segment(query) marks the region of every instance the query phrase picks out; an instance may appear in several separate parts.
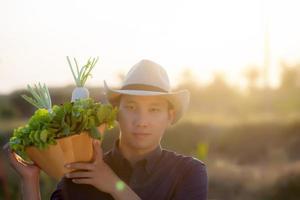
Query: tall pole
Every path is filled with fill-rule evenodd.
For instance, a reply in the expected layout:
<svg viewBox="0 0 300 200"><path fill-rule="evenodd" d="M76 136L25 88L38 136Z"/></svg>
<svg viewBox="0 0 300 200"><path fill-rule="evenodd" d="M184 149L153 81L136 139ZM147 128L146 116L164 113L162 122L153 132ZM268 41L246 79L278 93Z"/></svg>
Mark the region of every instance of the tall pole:
<svg viewBox="0 0 300 200"><path fill-rule="evenodd" d="M269 17L267 7L266 0L264 0L263 3L263 16L264 40L264 46L263 65L263 80L264 88L267 89L268 89L269 85L269 79L270 61L270 46L269 27Z"/></svg>
<svg viewBox="0 0 300 200"><path fill-rule="evenodd" d="M263 39L264 39L263 46L264 51L263 54L263 73L264 101L264 109L266 112L270 112L272 109L272 103L270 98L269 89L269 80L270 60L270 42L269 23L268 2L267 4L268 0L263 0L263 28L264 32Z"/></svg>
<svg viewBox="0 0 300 200"><path fill-rule="evenodd" d="M270 60L270 48L269 33L268 24L267 21L265 25L264 36L264 64L263 62L264 70L263 74L264 84L264 88L267 89L268 89L269 85L269 78Z"/></svg>

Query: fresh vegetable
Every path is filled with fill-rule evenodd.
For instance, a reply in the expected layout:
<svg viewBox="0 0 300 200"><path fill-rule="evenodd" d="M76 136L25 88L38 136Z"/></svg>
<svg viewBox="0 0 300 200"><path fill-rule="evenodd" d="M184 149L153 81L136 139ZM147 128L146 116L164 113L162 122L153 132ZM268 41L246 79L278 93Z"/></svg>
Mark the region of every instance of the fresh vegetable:
<svg viewBox="0 0 300 200"><path fill-rule="evenodd" d="M61 105L54 105L51 112L43 108L38 109L30 119L27 124L14 130L13 135L10 139L9 143L12 150L16 151L19 155L25 159L29 159L28 158L25 152L25 147L34 146L40 149L46 148L52 144L56 144L55 138L56 139L77 134L79 134L84 131L87 131L92 138L100 139L100 134L98 131L97 127L105 123L108 128L112 128L117 114L117 109L108 104L95 103L91 98L87 99L77 100L74 102L68 102Z"/></svg>
<svg viewBox="0 0 300 200"><path fill-rule="evenodd" d="M91 72L92 70L95 66L98 61L98 58L99 57L91 59L90 57L86 64L79 69L78 63L76 59L74 57L74 61L76 68L76 70L74 69L68 56L67 55L67 60L72 73L74 79L76 84L76 88L74 89L72 93L72 97L71 101L73 102L78 99L82 99L89 98L89 93L88 89L84 87L87 80L90 75L91 77Z"/></svg>
<svg viewBox="0 0 300 200"><path fill-rule="evenodd" d="M49 91L46 85L44 83L43 86L39 83L40 84L34 84L34 88L29 85L27 85L27 88L33 97L33 98L26 95L21 95L24 99L34 106L40 109L42 108L47 109L50 113L52 105L50 96Z"/></svg>

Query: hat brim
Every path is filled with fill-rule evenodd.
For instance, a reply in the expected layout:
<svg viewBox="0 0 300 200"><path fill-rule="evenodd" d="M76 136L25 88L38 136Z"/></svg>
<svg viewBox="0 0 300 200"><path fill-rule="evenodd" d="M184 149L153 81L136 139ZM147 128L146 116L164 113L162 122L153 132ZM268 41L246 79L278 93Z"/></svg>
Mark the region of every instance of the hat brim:
<svg viewBox="0 0 300 200"><path fill-rule="evenodd" d="M107 99L111 104L115 105L118 101L121 95L125 95L146 96L160 96L164 98L170 102L174 108L175 110L175 118L173 122L173 124L178 121L187 110L189 104L190 98L190 94L188 90L182 90L174 92L159 92L155 91L137 90L120 90L110 89L107 85L105 81L104 82L104 86L105 92Z"/></svg>

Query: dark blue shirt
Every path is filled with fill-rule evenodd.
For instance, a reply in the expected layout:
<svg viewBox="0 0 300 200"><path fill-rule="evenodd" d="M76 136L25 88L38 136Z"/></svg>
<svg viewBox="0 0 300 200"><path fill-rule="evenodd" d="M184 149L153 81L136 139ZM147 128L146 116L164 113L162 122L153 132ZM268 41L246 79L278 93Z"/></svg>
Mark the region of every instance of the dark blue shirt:
<svg viewBox="0 0 300 200"><path fill-rule="evenodd" d="M119 150L117 140L112 150L108 151L104 156L104 160L121 179L143 200L207 200L207 173L205 164L199 160L192 157L181 155L174 152L163 149L159 145L155 150L151 152L142 160L138 162L133 167L123 156ZM62 178L55 191L51 196L51 200L71 199L74 200L79 199L100 200L102 199L113 200L111 195L103 192L90 185L78 184L73 183L70 179Z"/></svg>

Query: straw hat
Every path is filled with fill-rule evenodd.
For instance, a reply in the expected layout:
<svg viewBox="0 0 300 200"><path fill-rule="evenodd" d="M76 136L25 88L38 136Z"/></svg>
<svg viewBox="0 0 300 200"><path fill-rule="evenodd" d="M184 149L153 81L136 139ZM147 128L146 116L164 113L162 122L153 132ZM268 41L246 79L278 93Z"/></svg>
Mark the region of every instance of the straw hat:
<svg viewBox="0 0 300 200"><path fill-rule="evenodd" d="M167 73L160 65L152 61L148 60L142 60L134 65L131 69L127 74L120 89L110 89L104 80L104 85L106 96L109 102L115 106L119 99L122 94L130 95L149 96L161 96L167 99L171 104L175 110L175 118L173 123L177 122L187 110L189 103L190 95L188 90L172 91Z"/></svg>

